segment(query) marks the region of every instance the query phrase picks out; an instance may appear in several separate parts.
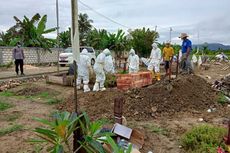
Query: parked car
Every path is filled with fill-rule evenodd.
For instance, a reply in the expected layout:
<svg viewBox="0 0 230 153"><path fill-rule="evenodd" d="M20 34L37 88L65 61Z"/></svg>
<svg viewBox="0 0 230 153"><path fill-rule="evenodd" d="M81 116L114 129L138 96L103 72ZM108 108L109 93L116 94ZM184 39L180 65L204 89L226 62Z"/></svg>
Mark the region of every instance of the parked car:
<svg viewBox="0 0 230 153"><path fill-rule="evenodd" d="M65 49L63 54L62 52L59 56L59 62L60 66L64 67L64 66L68 65L73 64L73 57L72 48L70 47L66 49ZM96 57L95 50L91 47L81 46L80 49L80 53L83 49L87 49L88 53L88 57L89 56L91 60L91 64L94 65Z"/></svg>

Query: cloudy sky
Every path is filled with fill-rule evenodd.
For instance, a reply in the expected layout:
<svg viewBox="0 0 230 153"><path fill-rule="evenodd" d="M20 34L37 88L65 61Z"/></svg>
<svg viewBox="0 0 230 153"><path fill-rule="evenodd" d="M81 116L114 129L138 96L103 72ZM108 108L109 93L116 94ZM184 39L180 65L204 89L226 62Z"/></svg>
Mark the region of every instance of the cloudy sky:
<svg viewBox="0 0 230 153"><path fill-rule="evenodd" d="M81 0L87 7L81 3L79 3L79 12L83 13L87 13L94 22L94 27L107 29L108 31L113 32L119 29L127 30L128 28L132 29L144 27L147 27L154 30L157 25L157 30L160 34L159 42L161 42L169 40L169 30L172 26L172 43L180 43L180 41L177 37L182 32L187 32L194 44L208 42L210 43L215 42L226 44L230 44L230 12L229 8L230 4L230 0ZM0 11L0 31L5 31L15 23L13 16L21 18L25 15L30 17L36 13L44 14L48 14L48 27L56 27L55 4L56 0L1 0ZM70 0L59 0L60 22L60 26L62 31L68 28L71 23ZM104 15L121 24L121 25L112 22L94 12L95 11ZM49 35L49 37L54 37L56 33ZM94 11L89 8L90 6ZM199 40L198 37L198 32L199 34Z"/></svg>

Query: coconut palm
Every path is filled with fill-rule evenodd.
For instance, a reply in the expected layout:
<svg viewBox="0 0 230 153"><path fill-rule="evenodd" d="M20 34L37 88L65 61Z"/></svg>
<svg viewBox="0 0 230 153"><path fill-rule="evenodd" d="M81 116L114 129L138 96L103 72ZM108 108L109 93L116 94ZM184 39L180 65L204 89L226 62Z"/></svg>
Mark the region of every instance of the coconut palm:
<svg viewBox="0 0 230 153"><path fill-rule="evenodd" d="M89 19L88 15L85 13L84 14L80 13L79 15L79 19L78 21L79 25L80 39L80 44L82 45L86 45L86 38L88 34L92 28L92 25L91 25L93 22L93 20Z"/></svg>

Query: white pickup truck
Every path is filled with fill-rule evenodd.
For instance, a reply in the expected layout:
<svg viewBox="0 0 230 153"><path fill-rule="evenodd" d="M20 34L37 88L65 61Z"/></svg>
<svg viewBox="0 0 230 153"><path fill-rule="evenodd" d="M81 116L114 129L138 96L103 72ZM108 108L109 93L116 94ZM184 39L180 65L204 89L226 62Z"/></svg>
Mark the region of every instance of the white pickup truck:
<svg viewBox="0 0 230 153"><path fill-rule="evenodd" d="M72 48L70 47L66 49L65 50L63 54L62 52L59 56L59 62L60 66L64 67L64 66L68 65L73 64L73 57ZM88 53L88 57L89 56L91 60L91 64L94 65L96 57L95 50L91 47L81 46L80 49L80 53L83 49L87 49Z"/></svg>

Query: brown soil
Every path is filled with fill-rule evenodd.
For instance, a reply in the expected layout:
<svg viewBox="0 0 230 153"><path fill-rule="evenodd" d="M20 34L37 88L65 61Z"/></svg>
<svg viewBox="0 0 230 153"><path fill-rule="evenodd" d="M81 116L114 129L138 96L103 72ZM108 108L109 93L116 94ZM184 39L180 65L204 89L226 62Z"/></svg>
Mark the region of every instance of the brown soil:
<svg viewBox="0 0 230 153"><path fill-rule="evenodd" d="M81 110L85 110L93 119L97 119L102 117L111 118L113 115L113 111L114 99L118 97L124 97L125 101L124 110L124 115L127 119L132 120L140 121L152 119L163 116L172 117L178 113L183 112L194 112L206 110L212 107L217 107L216 102L216 92L212 90L209 84L203 79L194 75L187 76L183 76L171 82L173 89L169 92L166 87L168 83L161 82L146 88L136 89L130 91L124 92L119 91L115 89L110 89L104 92L99 92L95 93L91 92L86 94L80 94L78 97L78 102ZM73 98L73 94L70 94L69 98L66 99L65 103L58 106L58 109L63 110L74 111Z"/></svg>

